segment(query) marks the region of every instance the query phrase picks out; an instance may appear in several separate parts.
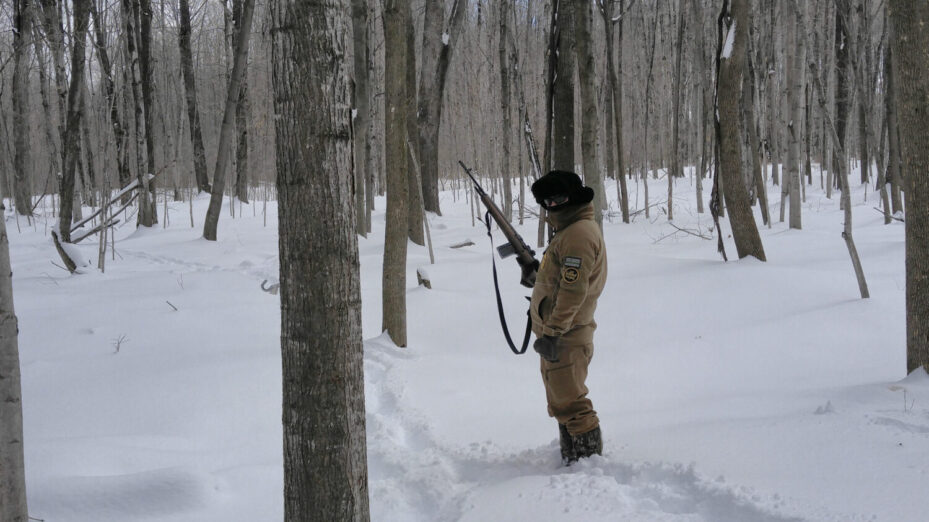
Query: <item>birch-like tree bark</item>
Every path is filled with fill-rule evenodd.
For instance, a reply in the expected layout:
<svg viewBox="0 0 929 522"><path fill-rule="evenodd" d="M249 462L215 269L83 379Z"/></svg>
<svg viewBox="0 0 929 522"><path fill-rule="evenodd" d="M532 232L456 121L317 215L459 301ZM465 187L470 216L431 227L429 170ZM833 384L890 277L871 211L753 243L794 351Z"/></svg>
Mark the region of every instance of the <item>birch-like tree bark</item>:
<svg viewBox="0 0 929 522"><path fill-rule="evenodd" d="M283 384L284 521L333 521L365 522L370 519L367 477L359 257L353 218L350 65L344 58L351 24L348 0L313 3L300 0L273 0L270 7L280 241L281 339ZM245 0L242 35L251 24L253 0Z"/></svg>
<svg viewBox="0 0 929 522"><path fill-rule="evenodd" d="M244 0L241 31L236 32L234 46L234 62L229 82L222 125L220 135L216 165L214 172L211 197L204 225L204 238L213 241L217 240L217 228L222 202L225 185L226 170L228 166L235 132L235 117L241 81L246 73L246 51L251 28L255 0Z"/></svg>
<svg viewBox="0 0 929 522"><path fill-rule="evenodd" d="M895 82L897 87L901 149L906 178L906 249L907 369L908 373L921 367L929 371L929 205L929 131L926 126L926 118L929 113L929 57L929 4L921 0L891 0L888 6L894 28L891 43L893 51Z"/></svg>

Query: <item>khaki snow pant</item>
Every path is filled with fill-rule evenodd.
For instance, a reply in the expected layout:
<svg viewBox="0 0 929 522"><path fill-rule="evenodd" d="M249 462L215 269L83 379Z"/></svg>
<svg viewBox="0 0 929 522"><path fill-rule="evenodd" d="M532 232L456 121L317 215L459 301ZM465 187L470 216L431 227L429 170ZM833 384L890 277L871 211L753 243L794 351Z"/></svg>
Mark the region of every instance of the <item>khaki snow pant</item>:
<svg viewBox="0 0 929 522"><path fill-rule="evenodd" d="M565 425L572 436L588 432L599 426L599 420L592 406L592 401L587 398L588 389L585 384L588 373L588 367L593 355L593 342L572 342L563 338L558 356L560 361L552 363L540 357L542 377L546 392L549 415L557 419L558 423Z"/></svg>

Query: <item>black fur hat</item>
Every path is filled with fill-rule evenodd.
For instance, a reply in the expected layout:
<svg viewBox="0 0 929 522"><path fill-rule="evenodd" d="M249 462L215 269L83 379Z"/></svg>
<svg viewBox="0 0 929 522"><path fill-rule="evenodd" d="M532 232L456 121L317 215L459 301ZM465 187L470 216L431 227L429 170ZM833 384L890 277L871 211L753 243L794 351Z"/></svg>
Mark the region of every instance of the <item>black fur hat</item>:
<svg viewBox="0 0 929 522"><path fill-rule="evenodd" d="M569 197L568 202L563 206L586 204L592 202L594 195L593 189L584 186L580 178L576 173L558 170L553 170L540 178L530 187L536 201L544 208L548 210L559 210L561 209L551 209L544 204L544 199L564 194Z"/></svg>

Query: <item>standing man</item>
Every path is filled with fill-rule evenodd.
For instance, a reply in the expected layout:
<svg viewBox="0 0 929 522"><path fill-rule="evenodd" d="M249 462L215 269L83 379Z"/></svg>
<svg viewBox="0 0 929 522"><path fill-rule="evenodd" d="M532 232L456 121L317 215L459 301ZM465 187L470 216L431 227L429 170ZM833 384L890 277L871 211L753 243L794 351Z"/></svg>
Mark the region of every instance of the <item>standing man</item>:
<svg viewBox="0 0 929 522"><path fill-rule="evenodd" d="M587 394L585 382L593 352L594 312L607 277L606 252L601 230L594 220L593 190L583 185L576 173L555 170L548 173L533 184L531 190L537 202L548 211L548 220L556 232L541 260L531 299L530 312L533 332L537 338L533 348L541 355L541 373L546 392L549 415L558 419L562 460L566 465L593 454L602 455L602 440L598 417Z"/></svg>

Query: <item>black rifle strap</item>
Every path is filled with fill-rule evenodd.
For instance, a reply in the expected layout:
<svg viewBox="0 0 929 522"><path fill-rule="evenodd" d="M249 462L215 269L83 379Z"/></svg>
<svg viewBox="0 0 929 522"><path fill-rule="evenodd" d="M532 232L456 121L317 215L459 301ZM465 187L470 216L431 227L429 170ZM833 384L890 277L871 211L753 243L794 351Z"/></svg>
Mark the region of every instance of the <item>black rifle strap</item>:
<svg viewBox="0 0 929 522"><path fill-rule="evenodd" d="M527 322L526 328L522 345L520 349L517 349L511 337L506 321L501 297L499 288L497 271L495 263L495 258L493 244L493 237L491 231L491 219L489 209L485 214L484 219L487 229L487 233L490 239L492 247L491 252L492 257L493 275L499 316L504 335L509 346L513 353L517 355L524 354L527 349L531 334L531 317L527 317ZM529 312L527 309L527 316L529 316Z"/></svg>

